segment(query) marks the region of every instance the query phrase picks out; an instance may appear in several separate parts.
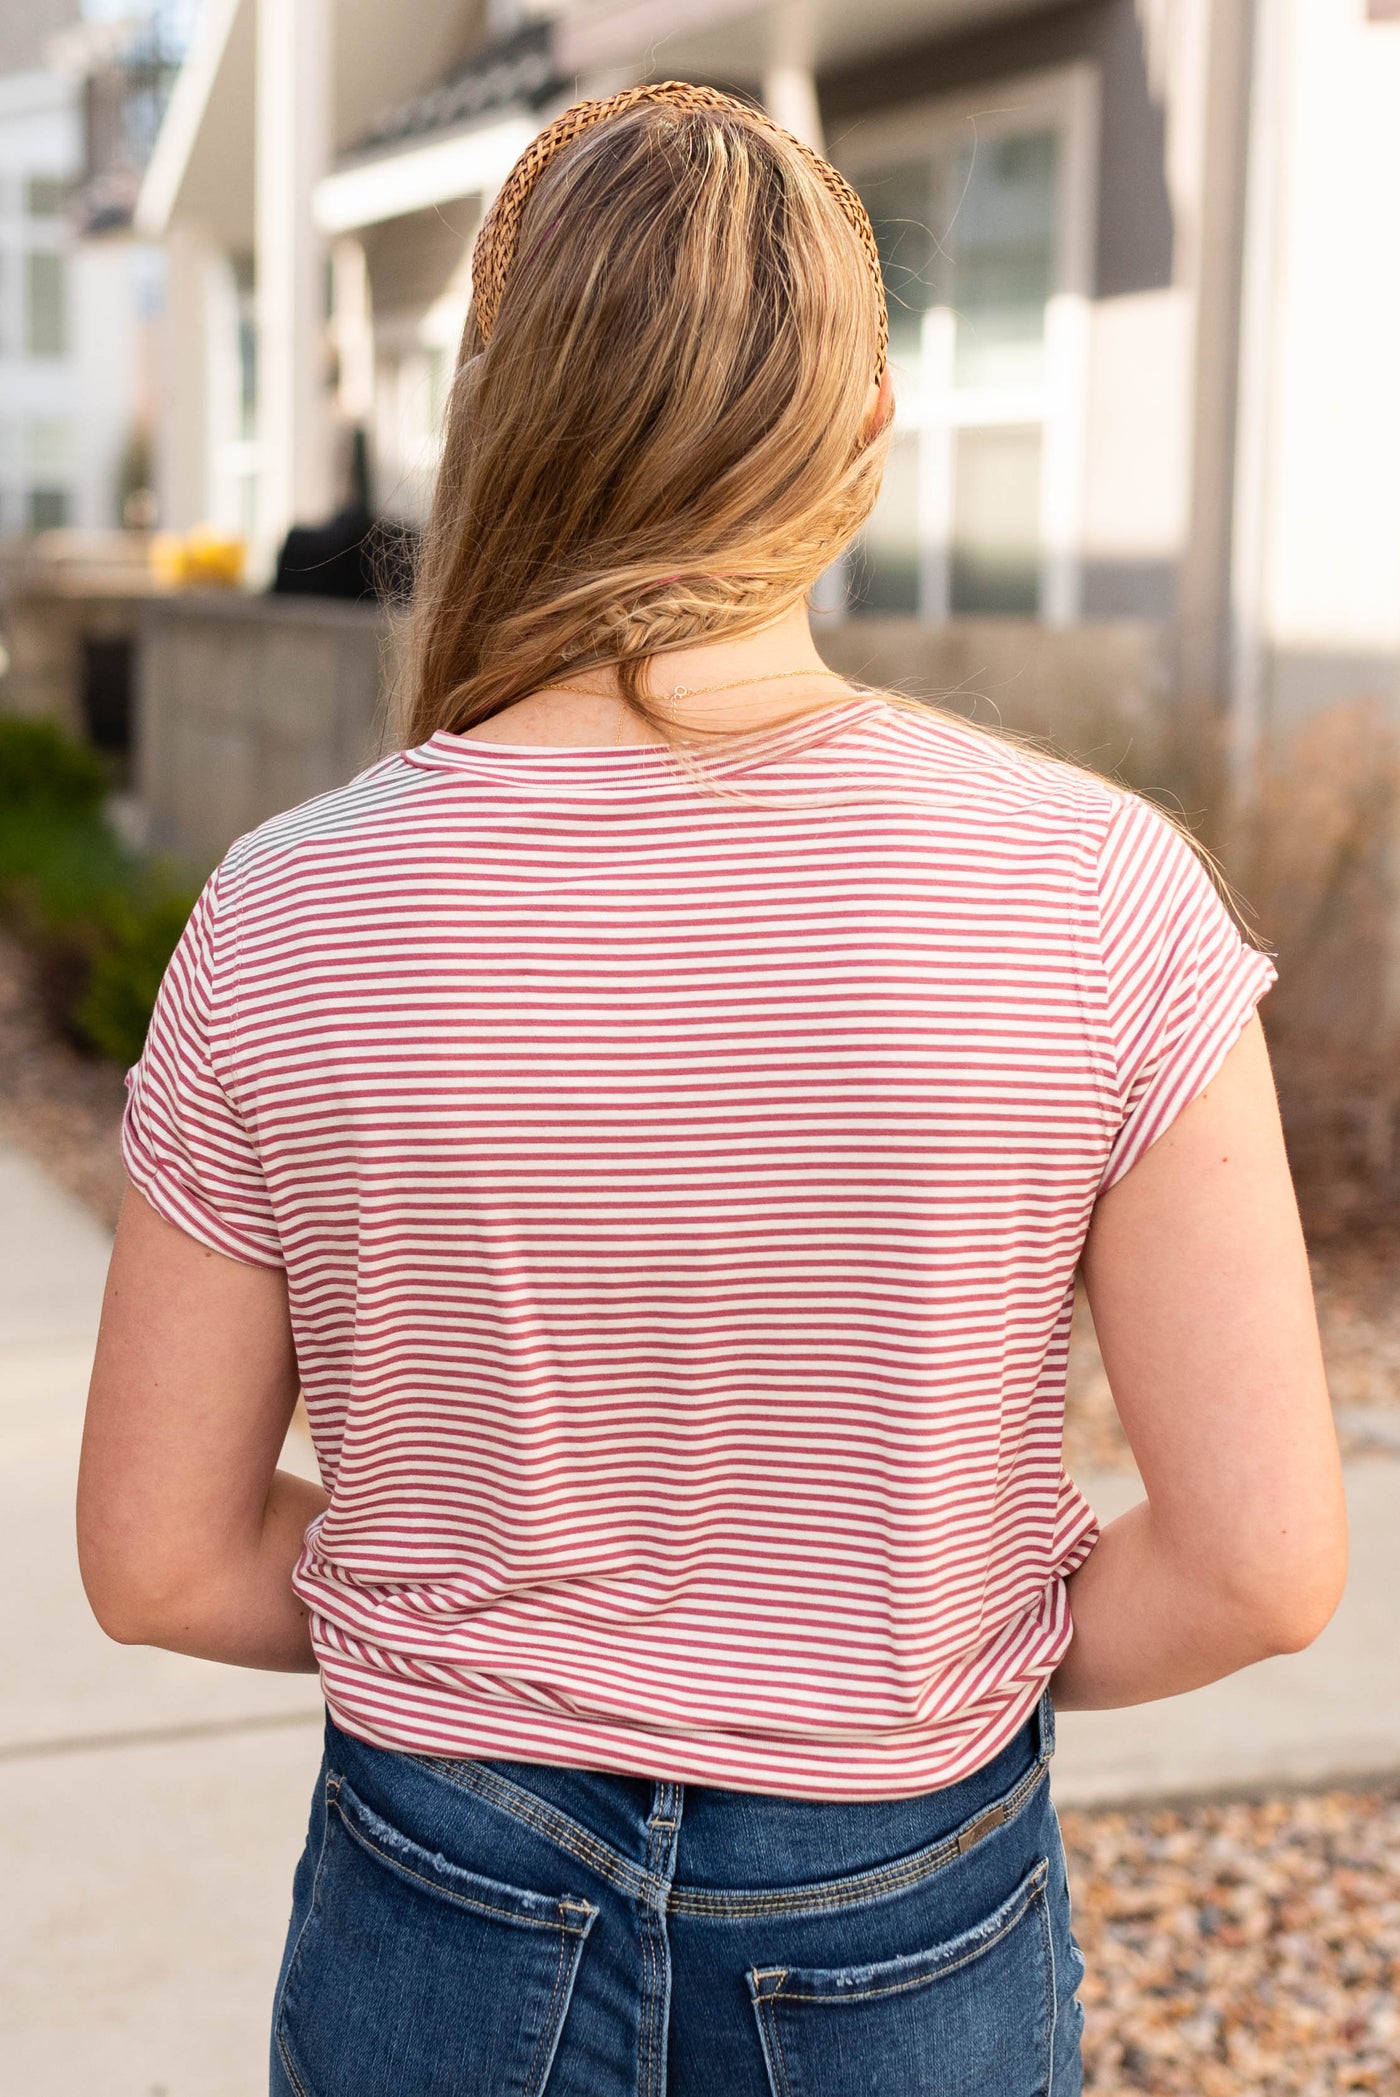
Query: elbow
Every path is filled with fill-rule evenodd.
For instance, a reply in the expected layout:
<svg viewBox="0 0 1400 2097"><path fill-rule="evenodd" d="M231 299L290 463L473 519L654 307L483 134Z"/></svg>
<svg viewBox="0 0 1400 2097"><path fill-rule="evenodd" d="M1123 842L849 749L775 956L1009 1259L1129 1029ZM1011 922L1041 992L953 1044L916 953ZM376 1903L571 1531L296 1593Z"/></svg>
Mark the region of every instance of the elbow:
<svg viewBox="0 0 1400 2097"><path fill-rule="evenodd" d="M1276 1611L1267 1627L1271 1635L1269 1650L1275 1654L1300 1652L1313 1644L1329 1624L1341 1600L1343 1588L1326 1587L1311 1595L1297 1595L1285 1606Z"/></svg>
<svg viewBox="0 0 1400 2097"><path fill-rule="evenodd" d="M1189 1537L1175 1534L1166 1549L1178 1569L1183 1595L1191 1593L1202 1623L1212 1624L1223 1649L1240 1654L1236 1666L1307 1648L1322 1634L1343 1600L1348 1574L1348 1522L1339 1472L1336 1493L1311 1505L1271 1510L1267 1517L1250 1519L1248 1509L1240 1512L1228 1531L1216 1516L1208 1530L1196 1523Z"/></svg>
<svg viewBox="0 0 1400 2097"><path fill-rule="evenodd" d="M99 1581L84 1575L84 1588L91 1612L100 1629L113 1642L126 1646L157 1645L161 1643L159 1619L149 1600L134 1588L110 1579Z"/></svg>
<svg viewBox="0 0 1400 2097"><path fill-rule="evenodd" d="M181 1597L167 1588L154 1588L147 1569L114 1562L90 1549L84 1552L80 1540L79 1571L88 1604L97 1625L110 1640L123 1646L162 1646L169 1642L172 1626L181 1612Z"/></svg>
<svg viewBox="0 0 1400 2097"><path fill-rule="evenodd" d="M111 1641L124 1646L155 1646L161 1643L154 1626L148 1625L143 1618L102 1607L93 1606L93 1615L101 1630Z"/></svg>
<svg viewBox="0 0 1400 2097"><path fill-rule="evenodd" d="M1255 1584L1241 1605L1263 1648L1263 1657L1303 1651L1318 1639L1337 1611L1345 1591L1347 1575L1346 1545L1343 1537L1335 1551L1305 1565L1291 1564L1276 1569L1268 1582Z"/></svg>

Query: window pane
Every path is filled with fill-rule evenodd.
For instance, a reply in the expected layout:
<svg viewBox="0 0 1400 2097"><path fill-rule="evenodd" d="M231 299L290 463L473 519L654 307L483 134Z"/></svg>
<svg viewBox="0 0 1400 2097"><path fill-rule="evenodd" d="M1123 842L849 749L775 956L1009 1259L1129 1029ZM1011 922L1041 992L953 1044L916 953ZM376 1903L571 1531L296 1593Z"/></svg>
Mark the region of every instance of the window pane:
<svg viewBox="0 0 1400 2097"><path fill-rule="evenodd" d="M955 382L963 386L1033 383L1042 377L1045 307L1054 285L1057 158L1056 133L1045 129L967 145L953 157L952 202L957 207L952 229L954 257L951 300L957 314L954 359Z"/></svg>
<svg viewBox="0 0 1400 2097"><path fill-rule="evenodd" d="M858 543L853 568L853 612L915 616L919 610L920 547L918 529L918 437L912 432L897 433L891 443L881 494L875 510Z"/></svg>
<svg viewBox="0 0 1400 2097"><path fill-rule="evenodd" d="M950 606L955 613L1036 614L1040 603L1039 509L1041 438L1037 428L960 429L954 445L954 507L950 575Z"/></svg>
<svg viewBox="0 0 1400 2097"><path fill-rule="evenodd" d="M889 314L892 363L912 371L918 364L923 313L938 301L936 274L937 247L931 230L934 186L932 161L925 158L879 170L861 179L858 187L869 212L880 254Z"/></svg>
<svg viewBox="0 0 1400 2097"><path fill-rule="evenodd" d="M26 256L27 312L26 348L30 356L60 356L65 354L67 343L65 270L62 256L53 251L35 250Z"/></svg>
<svg viewBox="0 0 1400 2097"><path fill-rule="evenodd" d="M36 531L60 528L67 524L69 516L69 500L67 491L59 488L31 488L28 495L28 520L30 528Z"/></svg>
<svg viewBox="0 0 1400 2097"><path fill-rule="evenodd" d="M26 424L24 432L24 460L28 475L36 483L58 482L66 478L72 463L72 431L70 423L65 418L34 418Z"/></svg>
<svg viewBox="0 0 1400 2097"><path fill-rule="evenodd" d="M37 218L50 218L60 216L66 208L74 186L67 178L47 176L30 177L26 186L26 202L28 215Z"/></svg>

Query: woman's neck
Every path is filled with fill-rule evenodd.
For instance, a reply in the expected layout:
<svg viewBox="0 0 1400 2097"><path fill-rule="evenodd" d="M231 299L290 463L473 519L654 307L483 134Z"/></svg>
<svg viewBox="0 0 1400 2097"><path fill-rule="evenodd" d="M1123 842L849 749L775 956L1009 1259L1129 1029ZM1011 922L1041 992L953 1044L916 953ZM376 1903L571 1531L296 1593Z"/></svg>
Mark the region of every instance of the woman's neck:
<svg viewBox="0 0 1400 2097"><path fill-rule="evenodd" d="M713 641L658 656L650 663L647 687L660 703L658 709L673 714L682 730L738 732L776 724L825 700L837 701L851 689L828 671L814 645L806 605L800 602L768 627L737 639ZM546 746L626 746L665 740L621 704L616 673L609 668L594 666L560 680L579 690L561 690L557 685L529 694L464 733L471 739ZM686 696L673 703L671 695L680 687Z"/></svg>

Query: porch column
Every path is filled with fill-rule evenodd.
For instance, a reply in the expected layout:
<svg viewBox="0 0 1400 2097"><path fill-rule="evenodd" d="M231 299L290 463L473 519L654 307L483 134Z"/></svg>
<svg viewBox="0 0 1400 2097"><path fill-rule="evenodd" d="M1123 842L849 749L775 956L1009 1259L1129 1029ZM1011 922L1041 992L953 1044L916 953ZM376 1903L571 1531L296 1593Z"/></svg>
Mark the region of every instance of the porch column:
<svg viewBox="0 0 1400 2097"><path fill-rule="evenodd" d="M329 169L331 126L331 0L258 0L256 28L255 170L256 304L259 476L257 512L258 554L267 568L289 524L319 518L331 506L325 242L313 216L313 189Z"/></svg>
<svg viewBox="0 0 1400 2097"><path fill-rule="evenodd" d="M1198 10L1194 74L1188 90L1195 104L1190 126L1196 145L1189 198L1183 198L1181 247L1195 311L1193 428L1191 432L1190 489L1184 546L1179 566L1174 675L1180 703L1217 718L1228 706L1231 664L1231 553L1233 540L1241 309L1240 261L1243 248L1256 0L1214 0L1208 9Z"/></svg>
<svg viewBox="0 0 1400 2097"><path fill-rule="evenodd" d="M762 84L762 99L771 117L820 153L825 149L814 73L814 45L809 0L778 0L770 18L769 49Z"/></svg>
<svg viewBox="0 0 1400 2097"><path fill-rule="evenodd" d="M207 521L211 474L211 440L204 375L210 347L207 288L211 249L196 230L177 220L164 235L165 277L157 346L156 470L159 523L163 529L183 531Z"/></svg>
<svg viewBox="0 0 1400 2097"><path fill-rule="evenodd" d="M373 326L367 260L363 242L351 234L337 237L331 250L332 288L332 333L337 353L339 412L346 423L367 426L373 411L374 369Z"/></svg>

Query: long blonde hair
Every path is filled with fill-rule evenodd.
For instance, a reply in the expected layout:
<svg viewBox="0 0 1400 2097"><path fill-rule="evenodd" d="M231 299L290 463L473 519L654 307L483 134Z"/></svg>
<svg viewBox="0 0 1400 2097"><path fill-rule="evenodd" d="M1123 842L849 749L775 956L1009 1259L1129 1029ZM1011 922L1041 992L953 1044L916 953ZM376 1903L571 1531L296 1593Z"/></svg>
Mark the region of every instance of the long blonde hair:
<svg viewBox="0 0 1400 2097"><path fill-rule="evenodd" d="M664 736L669 728L644 697L645 665L658 652L758 630L799 600L863 525L879 492L887 435L863 442L867 393L882 359L884 317L861 240L804 148L763 115L714 94L705 108L649 99L584 130L540 168L522 213L514 261L487 340L473 306L450 394L442 460L416 588L410 646L408 740L473 726L537 687L592 666L614 666L626 699Z"/></svg>

